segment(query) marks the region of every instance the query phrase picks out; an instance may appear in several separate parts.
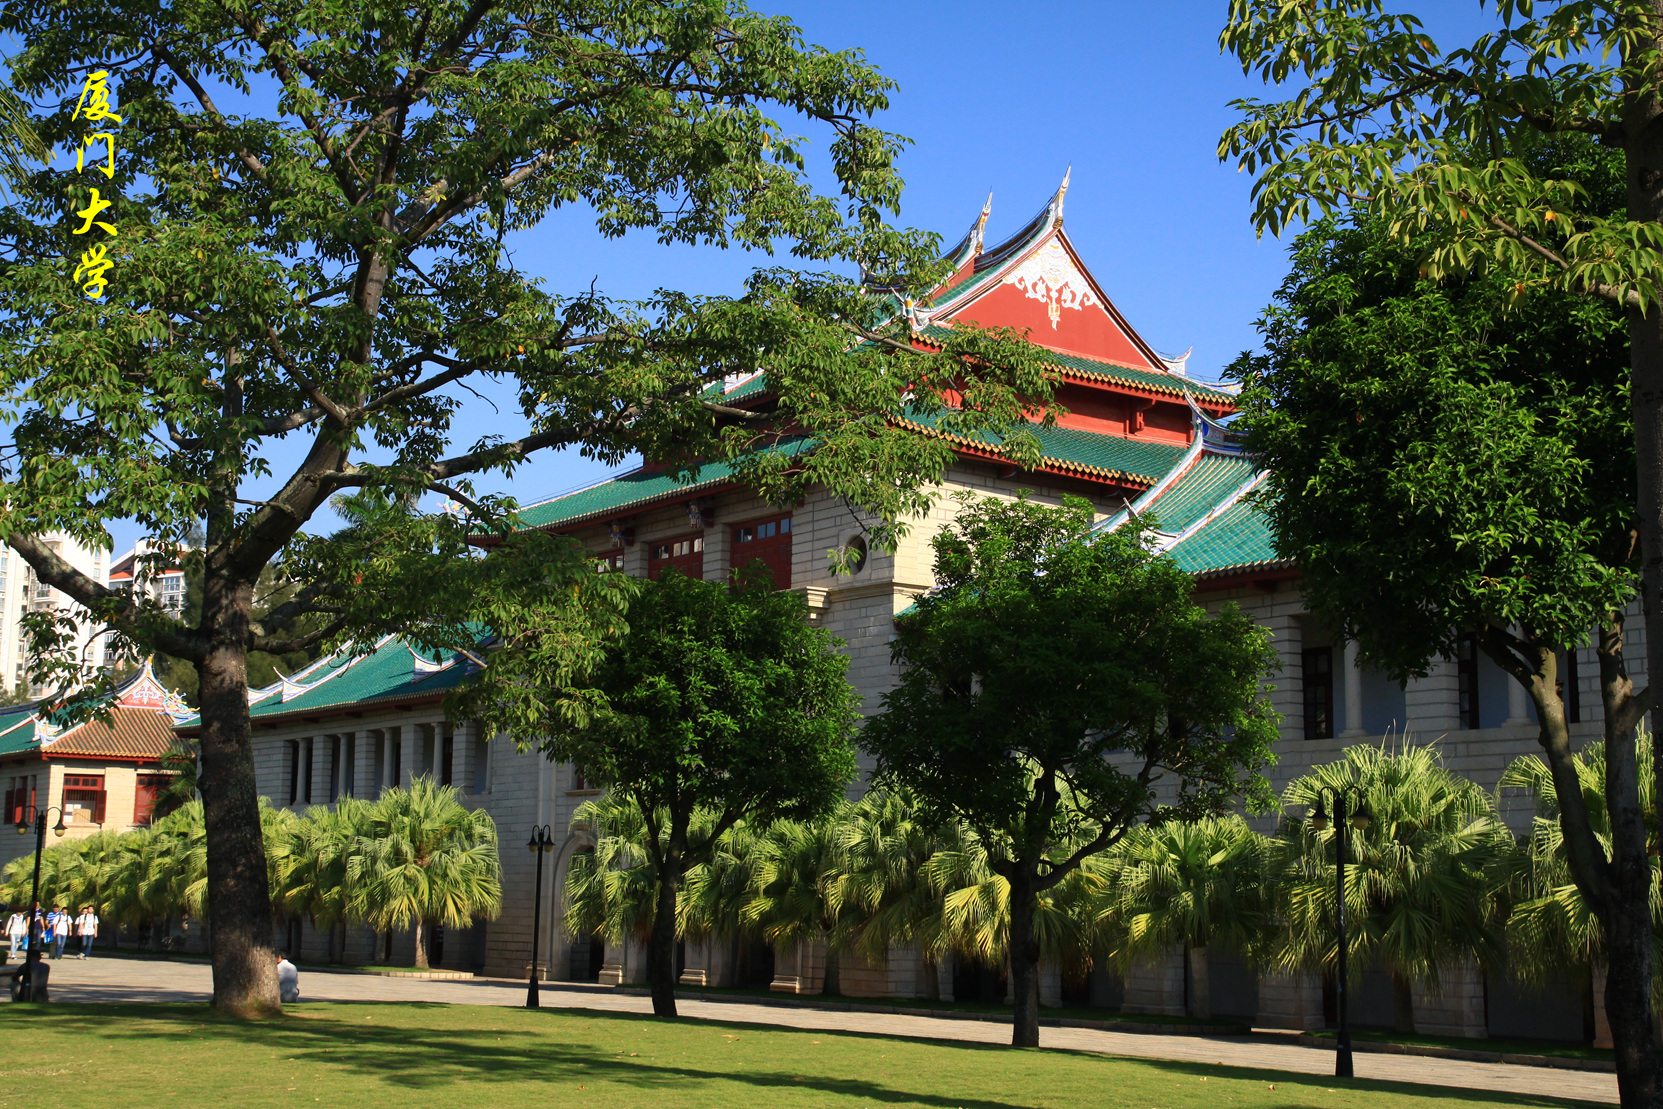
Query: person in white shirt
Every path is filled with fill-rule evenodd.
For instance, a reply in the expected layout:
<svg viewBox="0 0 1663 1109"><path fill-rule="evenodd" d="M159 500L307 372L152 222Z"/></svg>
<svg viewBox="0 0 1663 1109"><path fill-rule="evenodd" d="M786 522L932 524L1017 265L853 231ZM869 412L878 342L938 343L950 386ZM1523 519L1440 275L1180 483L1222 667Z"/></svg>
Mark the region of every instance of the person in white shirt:
<svg viewBox="0 0 1663 1109"><path fill-rule="evenodd" d="M72 931L72 918L65 907L59 905L55 910L55 919L52 923L53 936L52 959L61 959L65 945Z"/></svg>
<svg viewBox="0 0 1663 1109"><path fill-rule="evenodd" d="M80 948L77 958L84 959L89 956L98 930L99 918L93 911L92 907L88 906L82 909L81 913L74 922L76 933L80 940Z"/></svg>
<svg viewBox="0 0 1663 1109"><path fill-rule="evenodd" d="M7 921L6 928L6 933L9 943L8 961L16 957L20 946L26 946L28 931L28 922L26 913L19 909L14 909Z"/></svg>
<svg viewBox="0 0 1663 1109"><path fill-rule="evenodd" d="M279 953L279 961L277 966L281 1003L298 1003L300 999L298 970L285 953Z"/></svg>

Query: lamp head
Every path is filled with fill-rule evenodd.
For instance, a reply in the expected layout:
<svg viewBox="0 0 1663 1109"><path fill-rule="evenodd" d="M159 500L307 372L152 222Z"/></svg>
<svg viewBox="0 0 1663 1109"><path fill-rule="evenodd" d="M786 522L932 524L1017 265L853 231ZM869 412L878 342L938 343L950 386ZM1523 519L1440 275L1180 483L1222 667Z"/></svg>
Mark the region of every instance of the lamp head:
<svg viewBox="0 0 1663 1109"><path fill-rule="evenodd" d="M1319 832L1326 831L1331 823L1325 806L1325 802L1319 794L1317 807L1310 817L1310 824L1313 830Z"/></svg>
<svg viewBox="0 0 1663 1109"><path fill-rule="evenodd" d="M1360 832L1365 831L1372 825L1372 817L1365 805L1360 802L1351 817L1351 827Z"/></svg>
<svg viewBox="0 0 1663 1109"><path fill-rule="evenodd" d="M527 844L528 850L535 854L540 846L537 832L535 828Z"/></svg>
<svg viewBox="0 0 1663 1109"><path fill-rule="evenodd" d="M61 838L67 830L61 810L59 817L53 828L54 835Z"/></svg>
<svg viewBox="0 0 1663 1109"><path fill-rule="evenodd" d="M26 835L29 830L29 821L25 818L20 817L15 826L16 833L20 835Z"/></svg>

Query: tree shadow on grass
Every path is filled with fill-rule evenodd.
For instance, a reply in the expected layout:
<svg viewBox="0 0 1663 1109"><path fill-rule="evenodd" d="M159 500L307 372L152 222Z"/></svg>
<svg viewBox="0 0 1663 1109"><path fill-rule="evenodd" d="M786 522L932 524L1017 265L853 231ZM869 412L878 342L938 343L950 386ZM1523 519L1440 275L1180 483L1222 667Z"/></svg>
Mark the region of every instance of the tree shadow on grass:
<svg viewBox="0 0 1663 1109"><path fill-rule="evenodd" d="M748 1085L763 1090L806 1090L879 1104L900 1103L952 1109L1029 1109L1029 1103L922 1092L863 1077L668 1063L616 1051L617 1038L554 1023L561 1018L609 1026L626 1035L630 1024L643 1030L694 1029L911 1043L954 1051L1011 1054L1005 1045L849 1031L682 1018L670 1026L647 1014L585 1009L552 1009L526 1015L550 1020L535 1038L500 1025L447 1021L440 1027L404 1026L374 1022L373 1014L389 1009L383 1002L328 1002L326 1008L294 1007L284 1018L265 1022L236 1020L200 1004L92 1003L13 1014L67 1035L129 1041L161 1049L189 1033L204 1033L277 1051L289 1062L350 1070L399 1088L426 1089L455 1083L612 1081L647 1091L672 1088L685 1095L689 1081ZM1566 1099L1374 1080L1342 1080L1304 1073L1204 1063L1120 1057L1069 1049L1041 1049L1047 1056L1068 1055L1097 1062L1133 1063L1173 1077L1232 1079L1288 1087L1288 1100L1277 1109L1308 1109L1330 1103L1323 1095L1331 1089L1393 1093L1428 1101L1453 1100L1482 1101L1495 1106L1535 1107L1589 1104ZM469 1007L432 1003L398 1003L397 1010L447 1012L452 1018ZM0 1018L0 1029L15 1020Z"/></svg>

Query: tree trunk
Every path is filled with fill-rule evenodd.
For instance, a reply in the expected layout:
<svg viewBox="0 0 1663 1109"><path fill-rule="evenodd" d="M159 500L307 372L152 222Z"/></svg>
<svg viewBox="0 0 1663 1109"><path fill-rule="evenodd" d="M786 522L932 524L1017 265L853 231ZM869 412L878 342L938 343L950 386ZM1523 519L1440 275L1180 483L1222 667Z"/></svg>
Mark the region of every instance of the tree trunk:
<svg viewBox="0 0 1663 1109"><path fill-rule="evenodd" d="M1610 965L1605 998L1615 1046L1621 1101L1624 1106L1656 1105L1663 1093L1663 1060L1651 1018L1651 953L1649 907L1649 867L1645 855L1644 829L1640 828L1638 857L1633 852L1633 835L1624 836L1614 828L1615 903L1605 926ZM1627 309L1631 354L1631 406L1636 443L1638 519L1642 562L1642 595L1647 636L1648 682L1663 676L1663 311L1653 304L1649 312ZM1656 224L1663 219L1663 104L1659 100L1654 67L1637 54L1623 59L1631 69L1623 103L1628 219ZM1654 733L1654 779L1663 783L1663 749ZM1655 50L1659 44L1654 31L1650 42L1637 43L1637 51ZM1652 0L1651 26L1656 27L1663 3Z"/></svg>
<svg viewBox="0 0 1663 1109"><path fill-rule="evenodd" d="M837 948L828 941L822 991L823 996L834 997L842 996L840 977L840 954Z"/></svg>
<svg viewBox="0 0 1663 1109"><path fill-rule="evenodd" d="M1416 1031L1413 1000L1413 992L1411 980L1401 973L1393 972L1391 976L1393 1001L1393 1021L1394 1031L1401 1035L1414 1035Z"/></svg>
<svg viewBox="0 0 1663 1109"><path fill-rule="evenodd" d="M203 794L214 1007L244 1016L280 1012L266 857L262 836L246 692L246 649L252 586L212 576L205 583L204 607L216 631L206 657L198 666L201 712L200 748L205 782Z"/></svg>
<svg viewBox="0 0 1663 1109"><path fill-rule="evenodd" d="M1040 952L1034 924L1035 895L1031 875L1019 872L1028 869L1018 862L1019 875L1010 881L1009 895L1010 913L1009 956L1013 1002L1012 1047L1039 1047L1039 990L1038 971Z"/></svg>
<svg viewBox="0 0 1663 1109"><path fill-rule="evenodd" d="M672 827L662 854L658 875L657 896L652 928L647 946L647 975L655 1016L667 1018L676 1018L675 984L676 907L679 879L685 856L686 838L685 820L676 822L673 817Z"/></svg>
<svg viewBox="0 0 1663 1109"><path fill-rule="evenodd" d="M414 966L422 970L429 969L425 923L419 916L415 919L414 928Z"/></svg>

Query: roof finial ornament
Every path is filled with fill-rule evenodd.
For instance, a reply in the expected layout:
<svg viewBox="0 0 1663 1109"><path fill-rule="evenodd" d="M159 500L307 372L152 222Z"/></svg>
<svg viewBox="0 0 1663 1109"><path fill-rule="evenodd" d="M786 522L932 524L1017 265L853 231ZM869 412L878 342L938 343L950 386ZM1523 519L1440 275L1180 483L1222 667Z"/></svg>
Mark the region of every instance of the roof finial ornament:
<svg viewBox="0 0 1663 1109"><path fill-rule="evenodd" d="M977 258L983 253L985 228L990 216L992 198L993 194L991 189L974 229L972 256Z"/></svg>
<svg viewBox="0 0 1663 1109"><path fill-rule="evenodd" d="M1069 184L1072 169L1071 164L1065 172L1064 177L1054 199L1054 225L1059 226L1063 223L1063 210L1065 197Z"/></svg>

